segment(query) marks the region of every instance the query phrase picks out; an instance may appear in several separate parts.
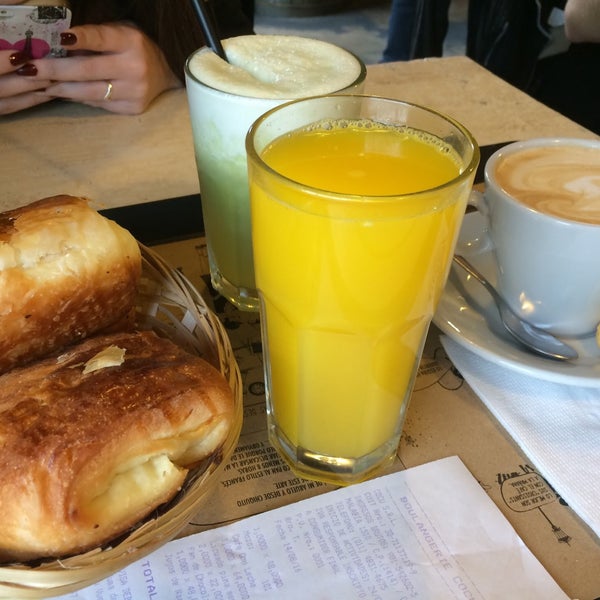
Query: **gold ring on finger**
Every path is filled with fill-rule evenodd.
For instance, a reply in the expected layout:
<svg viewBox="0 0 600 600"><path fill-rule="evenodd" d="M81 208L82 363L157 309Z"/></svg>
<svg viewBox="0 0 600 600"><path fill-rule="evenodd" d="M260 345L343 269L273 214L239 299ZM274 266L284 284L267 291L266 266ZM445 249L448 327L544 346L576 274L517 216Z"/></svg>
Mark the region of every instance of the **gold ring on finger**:
<svg viewBox="0 0 600 600"><path fill-rule="evenodd" d="M107 88L106 86L106 91L103 98L104 101L110 101L113 89L113 85L112 82L108 81L106 82Z"/></svg>

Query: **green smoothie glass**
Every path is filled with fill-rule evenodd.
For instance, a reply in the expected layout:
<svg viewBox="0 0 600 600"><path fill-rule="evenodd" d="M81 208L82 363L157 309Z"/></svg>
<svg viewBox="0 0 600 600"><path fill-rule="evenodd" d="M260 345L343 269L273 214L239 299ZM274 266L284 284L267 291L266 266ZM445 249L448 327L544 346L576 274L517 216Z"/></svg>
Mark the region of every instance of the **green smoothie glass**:
<svg viewBox="0 0 600 600"><path fill-rule="evenodd" d="M291 99L325 93L360 92L366 73L365 65L353 54L326 42L293 36L269 35L254 35L227 39L222 42L229 62L222 61L210 48L202 48L191 55L186 62L185 73L196 159L202 199L202 206L212 285L222 295L240 309L254 311L259 307L254 275L245 142L246 133L253 122L266 111Z"/></svg>

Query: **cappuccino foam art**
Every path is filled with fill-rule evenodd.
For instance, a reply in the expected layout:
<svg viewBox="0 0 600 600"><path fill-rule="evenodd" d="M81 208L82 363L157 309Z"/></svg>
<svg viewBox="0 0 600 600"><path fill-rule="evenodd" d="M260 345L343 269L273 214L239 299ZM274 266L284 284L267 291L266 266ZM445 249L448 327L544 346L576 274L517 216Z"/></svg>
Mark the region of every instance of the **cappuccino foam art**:
<svg viewBox="0 0 600 600"><path fill-rule="evenodd" d="M522 149L518 152L510 153L499 160L495 170L495 179L503 190L522 204L541 213L564 219L593 224L600 224L600 148L580 145L549 145Z"/></svg>
<svg viewBox="0 0 600 600"><path fill-rule="evenodd" d="M486 227L497 268L497 289L516 314L535 326L560 337L575 338L592 338L600 321L600 140L555 137L531 139L509 144L499 149L488 159L485 169L485 191L478 206L486 221Z"/></svg>

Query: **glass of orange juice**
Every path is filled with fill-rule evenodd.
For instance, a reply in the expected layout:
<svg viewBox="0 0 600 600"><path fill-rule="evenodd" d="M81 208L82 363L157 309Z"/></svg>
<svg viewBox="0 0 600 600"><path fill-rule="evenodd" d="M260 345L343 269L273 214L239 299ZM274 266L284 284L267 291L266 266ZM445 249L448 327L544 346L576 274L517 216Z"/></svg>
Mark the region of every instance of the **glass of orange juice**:
<svg viewBox="0 0 600 600"><path fill-rule="evenodd" d="M479 148L470 133L459 123L432 110L392 99L345 95L313 97L288 103L264 114L253 124L246 139L248 162L254 262L260 304L270 440L298 475L342 485L357 482L376 474L394 459L428 328L445 284L462 219L479 159Z"/></svg>

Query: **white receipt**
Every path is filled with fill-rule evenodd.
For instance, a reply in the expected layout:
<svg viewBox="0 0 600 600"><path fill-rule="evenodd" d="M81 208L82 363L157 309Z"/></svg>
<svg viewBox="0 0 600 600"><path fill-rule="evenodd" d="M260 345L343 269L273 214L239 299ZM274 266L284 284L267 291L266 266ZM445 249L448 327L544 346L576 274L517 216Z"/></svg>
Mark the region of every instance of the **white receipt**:
<svg viewBox="0 0 600 600"><path fill-rule="evenodd" d="M173 541L124 570L93 586L61 597L66 600L115 600L280 599L338 599L507 600L564 600L568 598L527 548L509 523L457 457L450 457L304 500L218 528Z"/></svg>

